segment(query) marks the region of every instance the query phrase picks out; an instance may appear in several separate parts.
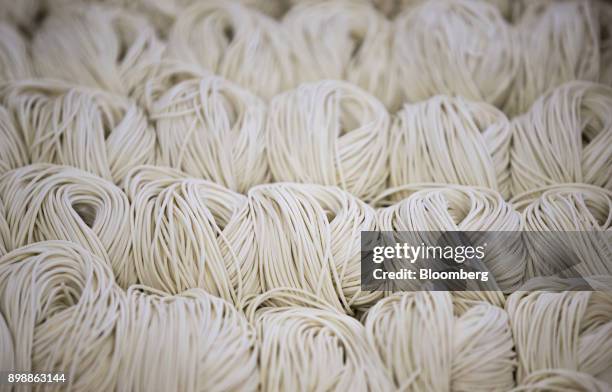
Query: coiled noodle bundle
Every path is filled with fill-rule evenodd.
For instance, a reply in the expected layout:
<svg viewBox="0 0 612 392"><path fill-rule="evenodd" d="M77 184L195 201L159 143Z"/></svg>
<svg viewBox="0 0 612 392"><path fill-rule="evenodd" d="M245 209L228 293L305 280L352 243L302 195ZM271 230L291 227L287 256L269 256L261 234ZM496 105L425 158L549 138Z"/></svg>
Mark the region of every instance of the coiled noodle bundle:
<svg viewBox="0 0 612 392"><path fill-rule="evenodd" d="M155 152L155 133L149 126L143 112L131 100L98 90L70 86L64 83L51 80L13 82L4 91L4 101L8 109L14 116L19 131L22 135L29 153L32 163L53 163L73 166L113 181L119 183L132 167L153 161Z"/></svg>
<svg viewBox="0 0 612 392"><path fill-rule="evenodd" d="M513 201L514 206L522 213L525 224L525 230L543 232L570 232L565 234L555 235L525 235L529 252L527 264L527 276L552 276L559 273L570 272L583 277L594 275L610 275L612 268L610 261L612 257L612 245L610 241L610 229L612 225L612 191L585 184L565 184L561 185L546 187L517 196Z"/></svg>
<svg viewBox="0 0 612 392"><path fill-rule="evenodd" d="M530 1L516 24L519 51L516 57L520 59L521 66L504 109L510 115L516 115L526 112L537 98L551 89L573 80L582 80L597 81L599 77L599 25L591 1L570 0L568 1Z"/></svg>
<svg viewBox="0 0 612 392"><path fill-rule="evenodd" d="M174 170L155 167L140 167L131 172L126 179L126 189L132 204L132 232L136 273L139 282L174 295L191 288L202 288L211 293L239 305L243 295L259 292L257 277L257 267L252 261L254 256L240 251L253 241L254 234L248 225L243 225L241 219L246 213L246 197L208 181L190 178Z"/></svg>
<svg viewBox="0 0 612 392"><path fill-rule="evenodd" d="M0 198L4 202L6 219L11 232L6 245L9 251L25 245L46 240L67 240L81 245L106 262L111 266L119 284L125 287L135 282L135 271L131 255L131 243L128 199L120 189L110 182L75 168L45 164L35 164L11 171L0 179Z"/></svg>
<svg viewBox="0 0 612 392"><path fill-rule="evenodd" d="M122 293L114 283L111 271L105 263L76 244L63 241L38 242L16 250L0 258L0 311L4 316L14 342L14 369L20 371L47 372L51 369L65 374L66 384L45 385L45 389L104 390L113 389L115 382L114 376L119 365L120 352L114 344L115 324L121 322ZM34 390L43 390L41 384Z"/></svg>
<svg viewBox="0 0 612 392"><path fill-rule="evenodd" d="M216 76L207 76L182 81L172 87L151 104L149 112L151 118L155 123L160 149L158 163L179 169L192 176L210 180L236 191L246 192L251 186L269 181L269 171L264 149L265 104L257 97L230 82Z"/></svg>
<svg viewBox="0 0 612 392"><path fill-rule="evenodd" d="M266 99L292 86L293 79L289 53L289 45L276 22L267 16L238 3L218 0L203 2L197 2L180 13L169 36L169 50L168 57L199 65L205 69L222 76Z"/></svg>
<svg viewBox="0 0 612 392"><path fill-rule="evenodd" d="M366 1L356 1L340 0L338 1L314 1L298 3L283 17L282 24L290 39L296 61L296 74L298 83L328 79L344 79L352 82L374 95L393 111L401 105L398 86L397 73L391 60L391 45L392 25L375 8Z"/></svg>
<svg viewBox="0 0 612 392"><path fill-rule="evenodd" d="M262 291L287 287L301 289L317 296L339 310L352 313L354 309L366 308L383 293L361 291L360 248L360 232L364 230L376 230L375 211L355 197L335 187L282 183L253 187L249 193L249 215L243 217L242 225L249 225L255 234L254 242L244 242L248 249L243 252L254 256L258 265Z"/></svg>
<svg viewBox="0 0 612 392"><path fill-rule="evenodd" d="M276 96L270 103L266 139L267 151L273 176L278 181L288 181L329 185L336 185L363 199L370 199L382 191L387 175L387 165L389 116L384 107L380 102L359 88L349 83L337 81L324 81L303 84L296 89Z"/></svg>
<svg viewBox="0 0 612 392"><path fill-rule="evenodd" d="M505 198L510 197L510 146L511 136L510 123L504 114L489 104L442 96L436 96L424 102L405 106L398 114L391 132L390 186L395 186L424 182L433 182L483 186L500 191Z"/></svg>
<svg viewBox="0 0 612 392"><path fill-rule="evenodd" d="M380 231L459 231L468 232L473 231L490 232L493 238L494 232L518 232L523 228L520 215L511 204L504 201L500 194L489 189L454 185L423 184L396 188L385 193L375 202L381 204L388 198L404 197L404 199L390 206L377 210L378 224ZM524 276L526 252L519 234L515 236L505 233L493 243L489 243L483 261L501 289L507 291L517 287L522 283ZM475 292L476 297L489 300L495 304L503 304L503 296L495 292Z"/></svg>
<svg viewBox="0 0 612 392"><path fill-rule="evenodd" d="M612 88L602 85L586 82L571 82L553 90L536 101L529 112L514 121L513 145L511 149L511 164L513 191L515 195L535 188L562 183L584 182L612 190L612 111Z"/></svg>
<svg viewBox="0 0 612 392"><path fill-rule="evenodd" d="M510 390L514 385L513 373L515 366L512 336L508 316L504 310L483 302L468 309L462 313L454 313L451 295L446 292L416 292L398 294L381 300L365 314L365 323L368 339L377 349L379 356L392 373L396 389L400 390L463 391L473 391Z"/></svg>
<svg viewBox="0 0 612 392"><path fill-rule="evenodd" d="M263 371L261 389L265 391L292 390L342 390L359 391L376 390L381 391L392 390L392 385L386 372L366 338L365 329L356 319L338 312L332 307L305 293L296 290L285 292L273 291L256 298L247 312L250 322L256 328L260 349L260 365ZM266 300L273 299L278 300L280 296L294 296L304 298L311 306L276 306Z"/></svg>
<svg viewBox="0 0 612 392"><path fill-rule="evenodd" d="M255 333L244 316L228 302L210 295L199 289L193 289L175 296L169 296L150 289L134 286L127 291L127 303L128 327L125 334L117 336L117 344L124 356L118 374L118 389L128 391L176 390L211 391L255 391L259 382Z"/></svg>
<svg viewBox="0 0 612 392"><path fill-rule="evenodd" d="M518 68L516 46L509 27L497 7L482 1L458 0L427 1L427 2L406 10L395 19L396 31L393 49L399 66L403 92L408 102L422 101L438 94L459 95L471 100L482 101L501 107L505 102Z"/></svg>
<svg viewBox="0 0 612 392"><path fill-rule="evenodd" d="M59 8L48 17L36 32L32 44L33 63L40 76L60 79L86 86L98 88L127 96L139 85L144 83L155 71L156 64L161 58L165 46L157 38L154 30L144 18L121 8L89 4L70 4Z"/></svg>
<svg viewBox="0 0 612 392"><path fill-rule="evenodd" d="M518 360L517 382L520 386L525 385L538 390L556 390L564 386L566 390L581 386L586 390L609 390L612 385L612 297L609 292L516 292L509 297L506 308L510 317Z"/></svg>

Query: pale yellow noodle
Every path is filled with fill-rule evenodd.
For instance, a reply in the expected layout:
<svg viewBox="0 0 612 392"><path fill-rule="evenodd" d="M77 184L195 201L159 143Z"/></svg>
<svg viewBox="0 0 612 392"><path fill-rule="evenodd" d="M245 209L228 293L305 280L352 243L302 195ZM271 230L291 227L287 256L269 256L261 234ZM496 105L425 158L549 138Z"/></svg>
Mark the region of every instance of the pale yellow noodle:
<svg viewBox="0 0 612 392"><path fill-rule="evenodd" d="M277 96L270 102L266 135L266 147L272 173L274 180L338 186L365 200L370 199L382 191L388 172L387 162L388 150L389 116L385 108L377 99L358 87L347 82L327 80L325 81L301 84L298 88Z"/></svg>
<svg viewBox="0 0 612 392"><path fill-rule="evenodd" d="M300 391L325 390L368 391L391 391L393 387L389 376L366 337L365 328L355 319L337 311L330 305L318 300L310 302L310 306L290 305L280 306L275 302L285 297L291 301L293 296L309 298L309 293L298 290L276 290L256 297L247 310L249 321L256 329L260 352L259 357L261 372L261 391L295 390Z"/></svg>
<svg viewBox="0 0 612 392"><path fill-rule="evenodd" d="M506 391L514 386L515 355L508 316L504 310L483 301L460 314L453 313L453 301L449 292L413 292L393 295L380 301L365 314L364 319L368 339L377 349L378 355L392 373L396 390L409 391L415 390L440 391Z"/></svg>
<svg viewBox="0 0 612 392"><path fill-rule="evenodd" d="M146 99L151 102L149 112L156 129L159 146L158 164L176 168L192 176L202 178L216 182L238 192L245 192L254 185L269 182L270 175L264 149L264 132L266 107L263 101L249 92L222 78L215 76L186 79L174 85L157 98ZM151 93L155 93L154 85Z"/></svg>
<svg viewBox="0 0 612 392"><path fill-rule="evenodd" d="M142 164L150 163L154 160L156 137L154 131L149 125L144 112L130 99L95 89L67 84L56 80L45 79L14 82L6 86L2 91L4 104L14 117L17 128L23 138L32 163L44 162L73 166L119 183L132 167Z"/></svg>
<svg viewBox="0 0 612 392"><path fill-rule="evenodd" d="M164 49L164 44L157 38L154 30L146 19L139 15L115 6L73 2L55 8L36 31L32 43L32 52L34 64L39 76L56 78L129 96L138 85L145 83L155 70L156 63L160 60Z"/></svg>
<svg viewBox="0 0 612 392"><path fill-rule="evenodd" d="M510 316L519 364L517 374L517 381L522 390L570 390L574 388L581 388L585 390L609 390L612 384L612 295L608 292L521 292L513 293L509 298L505 308Z"/></svg>
<svg viewBox="0 0 612 392"><path fill-rule="evenodd" d="M391 129L390 174L390 186L397 186L414 183L427 182L452 183L456 184L482 186L500 191L506 199L510 197L510 155L511 134L510 123L504 114L489 104L439 95L420 103L404 105L403 109L397 113L395 123Z"/></svg>
<svg viewBox="0 0 612 392"><path fill-rule="evenodd" d="M584 182L612 190L612 110L612 88L601 84L575 81L567 83L538 98L529 111L513 121L513 141L511 151L511 168L513 193L517 194L540 187L562 183Z"/></svg>
<svg viewBox="0 0 612 392"><path fill-rule="evenodd" d="M10 232L6 245L8 250L13 250L25 245L47 240L67 240L81 245L106 262L111 266L118 282L125 287L136 281L135 267L132 258L132 245L130 231L129 212L130 206L126 195L112 183L96 176L71 167L43 164L36 164L13 170L0 178L0 197L4 203L6 219Z"/></svg>
<svg viewBox="0 0 612 392"><path fill-rule="evenodd" d="M367 308L381 296L381 292L365 292L361 290L360 247L360 231L365 230L376 230L374 210L358 199L337 188L315 185L281 183L253 187L248 195L249 201L248 213L239 218L238 222L254 231L254 241L245 241L240 247L245 247L244 253L255 259L255 263L258 267L261 287L264 292L276 288L285 287L298 288L318 296L339 310L351 313L356 309Z"/></svg>
<svg viewBox="0 0 612 392"><path fill-rule="evenodd" d="M168 38L168 58L176 59L195 64L222 76L266 99L292 86L293 78L289 55L289 44L276 21L254 9L246 7L238 2L218 0L203 2L196 2L182 11L178 16Z"/></svg>
<svg viewBox="0 0 612 392"><path fill-rule="evenodd" d="M356 84L378 98L391 110L395 110L401 105L401 101L396 64L392 61L391 50L392 24L370 4L366 1L338 0L340 1L313 1L297 2L282 19L282 26L291 41L292 53L294 54L297 79L296 83L329 79L347 80Z"/></svg>
<svg viewBox="0 0 612 392"><path fill-rule="evenodd" d="M245 295L259 292L257 266L254 262L255 254L248 254L255 234L243 218L247 211L247 198L219 185L203 180L192 178L175 170L161 167L144 166L135 169L127 177L125 183L127 194L131 201L131 235L134 245L134 259L136 274L140 283L171 294L178 294L190 288L201 288L239 306Z"/></svg>

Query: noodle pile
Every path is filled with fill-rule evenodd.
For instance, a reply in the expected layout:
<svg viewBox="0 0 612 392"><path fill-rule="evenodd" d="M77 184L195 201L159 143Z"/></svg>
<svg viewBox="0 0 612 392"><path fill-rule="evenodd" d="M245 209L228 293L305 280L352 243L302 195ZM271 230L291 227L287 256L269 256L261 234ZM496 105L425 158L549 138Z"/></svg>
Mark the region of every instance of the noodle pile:
<svg viewBox="0 0 612 392"><path fill-rule="evenodd" d="M352 314L354 309L366 307L379 298L381 293L373 292L362 292L360 288L360 231L376 229L376 217L373 209L355 197L335 187L282 183L255 187L249 193L249 214L243 216L240 224L255 232L254 242L246 241L242 243L249 249L245 253L256 259L262 291L286 287L300 289L313 294L330 304L336 309Z"/></svg>
<svg viewBox="0 0 612 392"><path fill-rule="evenodd" d="M156 145L155 134L150 127L143 111L132 101L124 97L82 87L75 87L58 81L50 80L21 81L9 84L3 92L4 102L7 108L13 115L18 131L23 139L32 163L53 163L73 166L109 180L119 183L130 169L140 164L153 163Z"/></svg>
<svg viewBox="0 0 612 392"><path fill-rule="evenodd" d="M264 152L264 131L266 108L264 104L258 97L226 80L215 76L207 76L202 78L187 79L175 85L151 103L149 111L151 119L155 122L160 150L158 161L160 165L174 167L194 176L210 180L240 192L245 192L254 185L269 182L269 171Z"/></svg>
<svg viewBox="0 0 612 392"><path fill-rule="evenodd" d="M539 98L525 115L517 118L513 124L513 145L511 153L513 192L517 194L543 186L564 183L582 182L612 189L612 113L609 109L612 105L612 88L598 84L583 82L571 82L557 88Z"/></svg>
<svg viewBox="0 0 612 392"><path fill-rule="evenodd" d="M108 263L112 268L118 282L124 287L135 282L135 271L131 256L130 224L129 219L129 202L124 193L112 183L96 176L71 167L45 164L37 164L13 170L0 179L0 197L5 205L5 217L10 230L9 237L5 238L7 250L13 250L25 245L47 240L65 240L79 244Z"/></svg>
<svg viewBox="0 0 612 392"><path fill-rule="evenodd" d="M601 391L608 390L612 382L611 374L612 354L612 297L609 292L517 292L509 297L506 308L510 317L518 360L517 379L519 386L527 390L578 390ZM534 344L539 349L533 350Z"/></svg>
<svg viewBox="0 0 612 392"><path fill-rule="evenodd" d="M210 182L187 177L183 174L172 170L154 167L140 167L130 173L125 184L132 205L131 224L136 274L140 283L168 293L177 294L190 288L204 288L208 292L232 302L239 303L243 294L258 292L256 266L244 259L244 253L237 254L243 241L243 246L250 246L253 234L249 227L242 224L241 219L245 216L246 200L243 196Z"/></svg>
<svg viewBox="0 0 612 392"><path fill-rule="evenodd" d="M365 325L368 339L377 349L379 357L391 371L396 390L446 390L471 391L510 390L514 385L515 356L508 315L503 309L481 302L462 312L454 312L451 294L442 292L415 292L391 296L380 301L368 311L365 317Z"/></svg>
<svg viewBox="0 0 612 392"><path fill-rule="evenodd" d="M460 186L438 186L430 184L424 185L405 186L395 189L382 196L389 198L406 197L395 204L377 210L379 229L383 231L414 232L434 231L519 232L524 226L519 214L510 204L504 201L500 194L489 189ZM505 235L506 243L494 244L487 249L487 257L482 261L494 277L499 288L505 291L517 288L523 281L525 270L526 255L523 243L519 235ZM497 293L492 296L493 303L504 303ZM476 296L487 295L483 292L478 292ZM384 198L378 201L384 204Z"/></svg>
<svg viewBox="0 0 612 392"><path fill-rule="evenodd" d="M56 78L91 87L95 87L119 94L128 95L139 85L145 82L154 70L154 64L161 59L164 46L157 38L154 31L145 18L128 12L120 8L95 5L86 6L66 4L48 17L37 31L32 42L33 63L38 73L47 77Z"/></svg>
<svg viewBox="0 0 612 392"><path fill-rule="evenodd" d="M115 285L110 271L104 262L77 245L62 240L34 244L17 250L0 259L0 308L13 338L14 358L14 369L26 371L45 371L49 369L63 369L70 389L80 390L150 390L160 388L167 390L187 389L220 391L238 388L253 390L258 382L255 351L255 334L245 318L227 302L196 289L174 296L139 290L137 285L125 292ZM10 351L3 347L2 364L10 362ZM8 339L5 326L0 324L2 339Z"/></svg>
<svg viewBox="0 0 612 392"><path fill-rule="evenodd" d="M521 67L504 108L508 114L517 115L526 112L535 100L550 89L572 80L580 80L597 81L599 77L599 44L598 35L599 27L592 1L530 1L516 23L520 62Z"/></svg>
<svg viewBox="0 0 612 392"><path fill-rule="evenodd" d="M297 3L283 18L282 22L289 34L296 60L296 75L300 75L298 82L305 82L326 79L345 79L358 85L378 98L388 107L395 109L401 104L397 85L396 70L388 68L394 66L391 57L390 37L392 32L392 25L367 2L354 1L312 2Z"/></svg>
<svg viewBox="0 0 612 392"><path fill-rule="evenodd" d="M266 140L268 156L273 177L277 181L289 181L338 186L365 200L370 199L382 190L386 177L386 165L388 153L388 139L389 116L383 105L375 98L354 85L344 82L327 80L319 82L302 84L299 88L276 96L270 104L268 118Z"/></svg>
<svg viewBox="0 0 612 392"><path fill-rule="evenodd" d="M612 391L612 4L597 0L0 0L0 390L133 391ZM9 375L62 373L65 382L7 384ZM410 257L386 254L390 242L411 247ZM467 257L467 247L485 249L481 256ZM478 278L452 279L465 271ZM415 251L434 248L433 257ZM396 273L415 273L401 280Z"/></svg>
<svg viewBox="0 0 612 392"><path fill-rule="evenodd" d="M290 291L273 291L258 297L251 303L247 313L250 321L255 326L260 344L260 365L264 370L261 376L261 388L266 391L285 390L372 390L391 390L392 385L373 349L367 340L365 327L355 319L339 312L315 297L311 298L306 292ZM305 303L301 304L291 303L293 295L298 297Z"/></svg>
<svg viewBox="0 0 612 392"><path fill-rule="evenodd" d="M612 245L607 234L612 226L612 191L585 184L567 184L542 188L516 197L513 202L517 209L522 212L526 230L545 232L551 231L578 232L571 235L561 236L547 235L526 237L526 246L530 248L527 269L527 276L549 276L565 272L577 272L580 276L609 275L612 271L609 261L612 256ZM565 243L571 238L571 243ZM586 231L585 235L579 234Z"/></svg>
<svg viewBox="0 0 612 392"><path fill-rule="evenodd" d="M432 182L482 186L498 190L507 198L510 194L510 148L511 134L510 125L503 113L488 104L466 101L460 98L450 98L446 96L436 96L424 102L412 105L406 104L397 116L391 131L391 156L395 158L390 161L390 183L392 187L411 183Z"/></svg>

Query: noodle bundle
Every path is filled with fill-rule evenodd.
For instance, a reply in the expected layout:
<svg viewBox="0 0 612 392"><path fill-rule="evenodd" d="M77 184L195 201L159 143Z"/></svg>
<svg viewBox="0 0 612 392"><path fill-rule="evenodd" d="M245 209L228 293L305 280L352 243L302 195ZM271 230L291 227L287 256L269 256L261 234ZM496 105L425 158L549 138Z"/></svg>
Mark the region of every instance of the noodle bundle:
<svg viewBox="0 0 612 392"><path fill-rule="evenodd" d="M510 195L510 150L511 134L510 123L504 114L489 104L442 96L436 96L424 102L405 106L398 114L391 131L390 186L395 186L424 182L433 182L481 186L497 190L507 199Z"/></svg>
<svg viewBox="0 0 612 392"><path fill-rule="evenodd" d="M244 225L241 220L246 214L246 198L219 185L203 180L190 178L179 172L159 167L139 167L130 173L126 179L125 186L132 205L132 233L136 274L140 283L171 294L178 294L191 288L203 288L208 292L239 305L244 295L258 292L257 267L251 260L255 256L244 253L253 240L254 234L248 225Z"/></svg>
<svg viewBox="0 0 612 392"><path fill-rule="evenodd" d="M338 312L317 298L296 290L283 292L275 291L264 294L256 298L247 311L250 323L256 328L260 349L260 365L262 369L261 391L295 390L302 391L322 390L365 391L374 390L383 391L392 390L392 385L373 349L367 341L364 327L356 319ZM292 305L278 306L271 304L269 300L278 300L285 296L290 297L296 295L312 305L308 307Z"/></svg>
<svg viewBox="0 0 612 392"><path fill-rule="evenodd" d="M514 206L522 213L526 231L542 232L570 232L563 235L530 234L525 237L528 249L527 276L549 276L566 272L577 274L582 277L593 275L610 275L612 271L610 264L612 257L612 245L609 240L612 223L612 191L585 184L566 184L543 188L517 196L513 201Z"/></svg>
<svg viewBox="0 0 612 392"><path fill-rule="evenodd" d="M155 152L155 134L148 124L144 113L129 99L99 90L71 86L62 82L51 80L35 80L10 83L4 90L4 103L13 116L27 148L32 163L53 163L73 166L104 178L119 183L132 167L153 161Z"/></svg>
<svg viewBox="0 0 612 392"><path fill-rule="evenodd" d="M375 203L384 205L385 199L403 197L401 201L377 210L378 226L381 231L416 232L430 231L439 232L449 231L476 232L488 232L493 234L487 238L495 238L495 232L506 232L494 243L489 243L483 262L501 290L510 291L517 288L523 281L526 264L526 252L519 232L523 226L520 215L511 204L504 201L500 194L489 189L452 185L424 184L395 188L382 195ZM480 291L472 293L455 292L460 296L476 297L501 306L505 302L501 293ZM476 235L471 241L481 241ZM508 232L516 232L515 236Z"/></svg>
<svg viewBox="0 0 612 392"><path fill-rule="evenodd" d="M131 242L129 216L129 202L124 193L112 183L96 176L71 167L42 164L35 164L11 171L0 178L0 198L4 203L6 219L10 232L6 245L8 250L13 250L25 245L47 240L67 240L82 246L109 264L112 268L118 283L124 287L135 282L136 275L131 255Z"/></svg>
<svg viewBox="0 0 612 392"><path fill-rule="evenodd" d="M282 16L292 4L296 0L238 0L243 4L247 6L252 7L274 18L278 18Z"/></svg>
<svg viewBox="0 0 612 392"><path fill-rule="evenodd" d="M116 382L113 377L119 365L119 351L114 344L114 326L121 321L122 293L114 283L111 272L106 263L75 244L64 241L51 241L33 244L16 250L0 258L0 310L13 337L14 349L14 369L19 371L46 372L52 371L65 373L66 384L40 384L31 386L34 390L64 389L85 390L111 390Z"/></svg>
<svg viewBox="0 0 612 392"><path fill-rule="evenodd" d="M518 359L517 381L519 386L531 390L567 390L575 388L585 390L610 390L612 385L612 297L609 292L569 292L516 292L509 297L506 306L510 318Z"/></svg>
<svg viewBox="0 0 612 392"><path fill-rule="evenodd" d="M266 15L235 2L219 0L213 0L205 2L197 2L181 11L169 35L169 58L197 65L222 76L266 99L292 86L293 80L289 55L289 44L285 39L277 23Z"/></svg>
<svg viewBox="0 0 612 392"><path fill-rule="evenodd" d="M551 89L573 80L597 81L599 77L599 27L592 1L566 0L564 1L529 1L516 24L519 51L516 56L520 61L520 69L511 89L510 96L504 107L504 111L510 115L518 115L527 111L537 98Z"/></svg>
<svg viewBox="0 0 612 392"><path fill-rule="evenodd" d="M159 144L159 164L179 169L192 176L210 180L239 192L246 192L251 186L269 181L269 171L264 149L264 131L266 108L262 100L234 84L216 76L206 76L181 81L168 90L150 104L149 115L155 123Z"/></svg>
<svg viewBox="0 0 612 392"><path fill-rule="evenodd" d="M463 391L489 391L494 390L507 391L514 386L515 355L508 316L504 310L483 302L469 308L464 312L455 312L450 294L445 292L413 292L393 295L380 301L365 314L365 324L368 340L375 346L382 361L391 370L396 390Z"/></svg>
<svg viewBox="0 0 612 392"><path fill-rule="evenodd" d="M253 187L249 193L249 213L241 218L240 222L256 234L253 242L245 241L243 245L247 247L243 253L255 256L263 292L273 289L289 287L306 291L329 303L336 309L352 314L354 309L366 308L379 298L382 293L361 291L360 248L360 232L364 230L376 230L375 211L358 199L338 188L315 185L282 183Z"/></svg>
<svg viewBox="0 0 612 392"><path fill-rule="evenodd" d="M303 84L296 89L276 96L270 103L267 128L266 143L272 174L275 180L338 186L365 200L371 199L383 189L387 175L388 138L389 116L383 105L371 95L350 83L338 81L322 81Z"/></svg>
<svg viewBox="0 0 612 392"><path fill-rule="evenodd" d="M571 82L557 88L539 98L529 112L513 121L513 145L511 149L511 168L514 195L544 186L565 183L583 182L612 190L612 111L612 87L586 82Z"/></svg>
<svg viewBox="0 0 612 392"><path fill-rule="evenodd" d="M395 19L396 32L393 49L400 72L402 91L407 101L413 103L425 100L438 94L457 95L473 100L482 101L500 107L505 103L512 83L518 70L516 46L509 27L497 7L484 1L458 0L438 0L424 2L413 8L408 8Z"/></svg>
<svg viewBox="0 0 612 392"><path fill-rule="evenodd" d="M344 79L354 83L378 98L393 111L401 105L398 86L397 71L391 57L391 47L392 25L375 8L366 1L336 0L338 1L314 1L298 3L283 17L282 24L290 39L296 61L296 74L298 83L330 79Z"/></svg>
<svg viewBox="0 0 612 392"><path fill-rule="evenodd" d="M72 3L55 9L44 21L33 37L32 47L33 63L40 76L65 80L85 86L98 88L115 93L129 96L137 86L144 83L155 71L155 65L161 58L164 48L146 19L136 14L117 7L88 4L76 4Z"/></svg>
<svg viewBox="0 0 612 392"><path fill-rule="evenodd" d="M370 2L386 16L392 19L399 13L405 10L414 8L430 0L364 0ZM496 6L500 11L504 17L510 17L514 8L517 6L515 5L523 0L479 0L482 2L486 2Z"/></svg>
<svg viewBox="0 0 612 392"><path fill-rule="evenodd" d="M14 338L14 368L23 371L46 371L53 369L66 374L66 384L43 384L46 391L50 386L56 389L140 391L161 390L208 390L215 391L236 390L255 391L258 385L257 352L255 348L255 332L243 315L228 303L195 288L176 296L168 296L142 286L133 286L126 292L114 285L111 272L102 260L74 244L62 241L48 241L20 248L0 259L0 309ZM3 347L3 356L9 354Z"/></svg>
<svg viewBox="0 0 612 392"><path fill-rule="evenodd" d="M127 326L124 334L118 335L116 342L122 353L122 362L117 374L117 389L123 391L168 391L177 390L210 391L256 391L259 383L255 332L244 316L228 302L210 295L199 289L193 289L173 297L150 289L133 286L127 292L126 306Z"/></svg>

